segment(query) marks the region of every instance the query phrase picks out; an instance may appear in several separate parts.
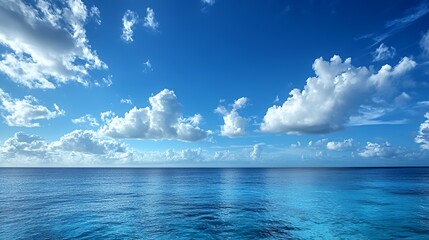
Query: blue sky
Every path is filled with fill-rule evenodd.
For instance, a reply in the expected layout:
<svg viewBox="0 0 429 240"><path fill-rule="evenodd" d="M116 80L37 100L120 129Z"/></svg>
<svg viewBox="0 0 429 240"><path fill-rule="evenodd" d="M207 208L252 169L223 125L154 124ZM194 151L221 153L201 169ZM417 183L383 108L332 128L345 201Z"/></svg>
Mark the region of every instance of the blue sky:
<svg viewBox="0 0 429 240"><path fill-rule="evenodd" d="M425 1L264 1L257 2L210 0L174 1L18 1L0 2L0 166L233 166L403 166L428 165L429 150L429 3Z"/></svg>

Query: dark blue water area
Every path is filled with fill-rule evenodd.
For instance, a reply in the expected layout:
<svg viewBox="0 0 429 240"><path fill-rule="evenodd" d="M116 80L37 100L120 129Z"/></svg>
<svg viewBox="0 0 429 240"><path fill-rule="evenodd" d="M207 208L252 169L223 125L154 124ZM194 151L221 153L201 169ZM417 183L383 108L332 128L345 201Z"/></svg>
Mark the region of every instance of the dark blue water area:
<svg viewBox="0 0 429 240"><path fill-rule="evenodd" d="M252 169L177 169L42 168L0 168L0 239L401 239L429 239L429 168L318 168Z"/></svg>

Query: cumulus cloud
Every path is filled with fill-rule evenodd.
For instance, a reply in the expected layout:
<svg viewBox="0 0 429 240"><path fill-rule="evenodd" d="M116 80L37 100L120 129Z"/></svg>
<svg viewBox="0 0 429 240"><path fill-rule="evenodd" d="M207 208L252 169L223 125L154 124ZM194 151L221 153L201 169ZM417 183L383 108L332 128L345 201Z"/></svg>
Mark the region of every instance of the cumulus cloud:
<svg viewBox="0 0 429 240"><path fill-rule="evenodd" d="M66 151L70 151L94 154L102 154L121 153L125 153L127 150L127 146L114 140L108 139L103 139L98 136L96 132L89 130L76 130L63 136L57 141L50 144L50 148L56 150Z"/></svg>
<svg viewBox="0 0 429 240"><path fill-rule="evenodd" d="M353 146L353 139L351 138L349 139L347 139L341 142L337 142L331 141L326 144L327 149L331 150L335 150L339 151L349 149Z"/></svg>
<svg viewBox="0 0 429 240"><path fill-rule="evenodd" d="M125 41L128 42L132 42L133 40L133 29L134 25L138 22L138 15L134 12L130 10L127 10L124 15L122 19L122 21L123 25L121 38Z"/></svg>
<svg viewBox="0 0 429 240"><path fill-rule="evenodd" d="M235 157L233 153L231 151L227 150L223 150L221 151L215 151L213 157L214 160L218 161L222 161L235 159Z"/></svg>
<svg viewBox="0 0 429 240"><path fill-rule="evenodd" d="M47 152L50 146L45 142L43 138L35 135L29 135L21 132L17 132L10 138L5 141L1 147L0 153L4 156L8 158L14 158L18 156L26 156L32 158L43 158L47 156Z"/></svg>
<svg viewBox="0 0 429 240"><path fill-rule="evenodd" d="M220 106L215 109L215 112L221 114L223 117L224 123L221 127L221 135L229 137L236 137L245 135L246 131L247 119L242 117L238 114L237 110L244 108L249 100L247 97L242 97L236 100L235 100L230 111L227 110L224 106Z"/></svg>
<svg viewBox="0 0 429 240"><path fill-rule="evenodd" d="M394 57L396 53L396 49L393 47L389 47L387 46L383 43L381 43L379 47L372 53L373 55L373 61L376 62L386 60Z"/></svg>
<svg viewBox="0 0 429 240"><path fill-rule="evenodd" d="M420 41L420 47L422 48L423 52L426 56L429 56L429 29L423 36L421 40Z"/></svg>
<svg viewBox="0 0 429 240"><path fill-rule="evenodd" d="M114 116L115 118L116 114L112 111L108 111L100 113L100 117L102 121L106 123L110 123Z"/></svg>
<svg viewBox="0 0 429 240"><path fill-rule="evenodd" d="M386 142L381 144L377 143L367 142L367 144L365 148L361 151L358 154L363 157L388 157L396 155L396 150L392 147L391 146L389 142Z"/></svg>
<svg viewBox="0 0 429 240"><path fill-rule="evenodd" d="M39 0L35 6L21 0L14 1L0 1L0 44L5 48L0 58L0 70L13 81L20 85L30 88L52 89L59 85L72 81L78 82L84 85L88 85L89 71L96 69L107 69L107 65L99 58L95 50L91 49L84 25L87 21L88 13L86 6L79 0L62 1L53 3L49 1Z"/></svg>
<svg viewBox="0 0 429 240"><path fill-rule="evenodd" d="M54 110L49 110L46 106L38 105L38 101L35 97L31 96L26 96L22 99L17 99L13 98L7 93L0 89L0 109L3 113L2 116L4 117L6 124L10 126L29 127L39 127L40 123L33 121L42 120L48 120L65 114L65 111L61 109L54 103Z"/></svg>
<svg viewBox="0 0 429 240"><path fill-rule="evenodd" d="M150 106L142 108L134 107L122 117L117 116L109 118L105 125L100 129L100 133L113 138L144 139L173 139L187 141L196 141L207 137L208 133L198 127L203 117L198 114L188 118L182 117L182 107L173 91L165 89L157 94L149 98Z"/></svg>
<svg viewBox="0 0 429 240"><path fill-rule="evenodd" d="M158 28L159 24L156 20L155 17L155 13L152 9L148 7L146 10L147 13L145 18L144 19L144 26L153 30L156 30Z"/></svg>
<svg viewBox="0 0 429 240"><path fill-rule="evenodd" d="M374 99L386 96L392 92L394 80L416 66L415 62L405 56L395 67L385 64L378 72L374 72L372 68L362 67L354 67L351 63L350 57L343 61L339 56L335 55L328 62L322 58L316 59L313 66L316 76L308 78L304 90L294 89L290 92L290 97L280 106L274 105L268 109L261 125L261 131L275 133L301 134L324 133L331 132L339 130L349 121L350 117L357 113L360 106L364 104L375 104Z"/></svg>
<svg viewBox="0 0 429 240"><path fill-rule="evenodd" d="M265 144L260 143L256 143L258 144L253 145L252 151L250 153L250 157L252 160L256 160L260 159L263 148L261 147Z"/></svg>
<svg viewBox="0 0 429 240"><path fill-rule="evenodd" d="M99 124L95 118L90 114L87 114L83 116L78 118L72 119L72 122L75 124L87 124L92 127L100 126L99 125Z"/></svg>
<svg viewBox="0 0 429 240"><path fill-rule="evenodd" d="M195 149L185 149L178 151L171 149L168 150L163 153L163 157L168 161L201 161L202 159L202 151L199 147Z"/></svg>
<svg viewBox="0 0 429 240"><path fill-rule="evenodd" d="M5 141L0 147L0 155L1 163L6 163L13 165L28 166L42 164L57 165L61 166L68 165L78 166L85 165L101 165L105 164L131 162L134 156L133 150L123 143L110 139L105 139L98 136L96 132L85 130L76 130L63 136L58 140L49 143L39 136L26 134L21 132L16 133L10 138Z"/></svg>
<svg viewBox="0 0 429 240"><path fill-rule="evenodd" d="M423 123L420 124L420 125L418 134L415 139L415 142L419 144L422 149L429 150L429 112L428 112L424 115L426 119Z"/></svg>

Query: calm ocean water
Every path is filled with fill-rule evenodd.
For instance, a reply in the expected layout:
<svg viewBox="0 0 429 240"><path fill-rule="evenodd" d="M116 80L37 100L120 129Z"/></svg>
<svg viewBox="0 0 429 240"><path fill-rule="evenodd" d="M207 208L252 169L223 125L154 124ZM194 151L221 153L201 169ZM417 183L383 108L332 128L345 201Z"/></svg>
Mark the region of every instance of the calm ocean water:
<svg viewBox="0 0 429 240"><path fill-rule="evenodd" d="M0 239L286 239L429 239L429 168L379 168L341 169L101 169L16 169L0 168Z"/></svg>

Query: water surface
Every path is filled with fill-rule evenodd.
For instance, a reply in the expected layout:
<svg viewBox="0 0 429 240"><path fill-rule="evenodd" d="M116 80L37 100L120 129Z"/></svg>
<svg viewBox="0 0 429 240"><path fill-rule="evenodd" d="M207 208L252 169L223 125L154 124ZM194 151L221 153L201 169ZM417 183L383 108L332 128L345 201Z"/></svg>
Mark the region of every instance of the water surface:
<svg viewBox="0 0 429 240"><path fill-rule="evenodd" d="M98 168L87 169L71 168L0 168L0 239L287 239L396 239L400 238L429 239L429 168L387 168L245 169L120 169Z"/></svg>

